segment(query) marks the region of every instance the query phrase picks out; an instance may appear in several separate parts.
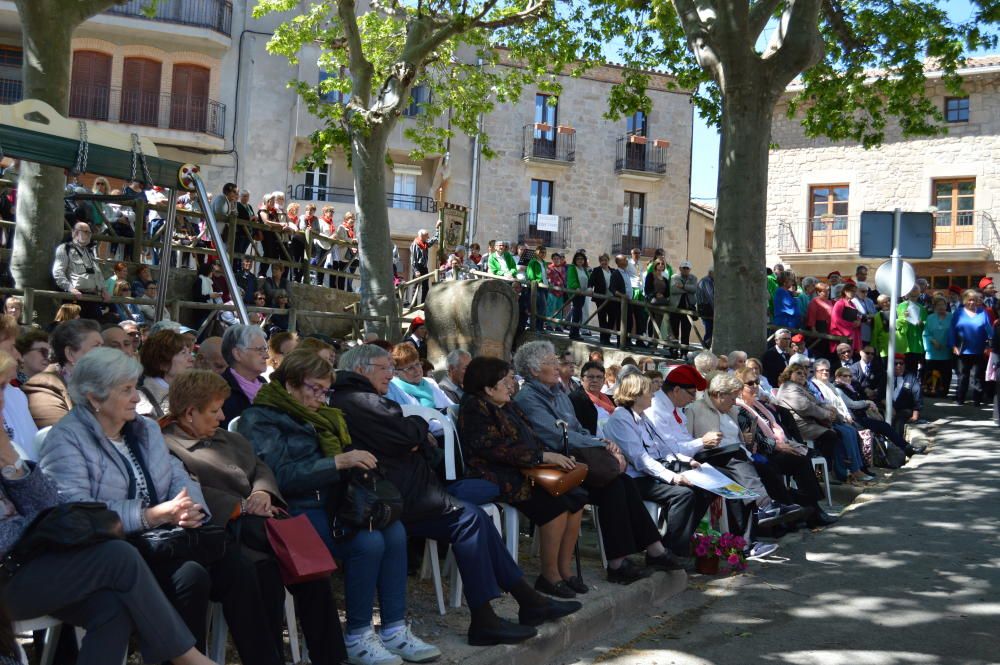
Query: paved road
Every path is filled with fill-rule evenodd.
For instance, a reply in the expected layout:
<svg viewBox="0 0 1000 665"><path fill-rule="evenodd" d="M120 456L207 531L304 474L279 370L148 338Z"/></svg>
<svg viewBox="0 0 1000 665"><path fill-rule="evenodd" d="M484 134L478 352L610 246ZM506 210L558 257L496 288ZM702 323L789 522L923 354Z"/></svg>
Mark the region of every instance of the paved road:
<svg viewBox="0 0 1000 665"><path fill-rule="evenodd" d="M579 663L603 662L618 665L742 665L752 663L800 665L976 665L1000 662L1000 427L993 425L986 410L940 406L927 414L938 418L932 454L917 458L854 502L837 525L823 531L787 536L773 561L752 566L748 575L716 579L693 576L689 589L638 634L621 638L621 643L597 645L579 656Z"/></svg>

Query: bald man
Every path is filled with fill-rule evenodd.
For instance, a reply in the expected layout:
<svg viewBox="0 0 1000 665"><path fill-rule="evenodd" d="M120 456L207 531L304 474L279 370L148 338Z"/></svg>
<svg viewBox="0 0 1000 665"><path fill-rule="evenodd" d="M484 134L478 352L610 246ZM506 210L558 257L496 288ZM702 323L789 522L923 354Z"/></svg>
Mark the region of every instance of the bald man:
<svg viewBox="0 0 1000 665"><path fill-rule="evenodd" d="M221 353L222 337L214 336L205 339L199 347L195 359L194 366L198 369L205 369L220 374L227 369L227 365Z"/></svg>

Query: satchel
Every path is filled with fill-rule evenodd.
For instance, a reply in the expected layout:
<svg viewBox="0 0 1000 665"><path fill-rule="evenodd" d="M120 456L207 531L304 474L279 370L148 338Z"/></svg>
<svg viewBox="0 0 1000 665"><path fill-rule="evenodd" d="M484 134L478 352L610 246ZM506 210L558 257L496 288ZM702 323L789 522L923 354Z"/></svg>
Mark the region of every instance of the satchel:
<svg viewBox="0 0 1000 665"><path fill-rule="evenodd" d="M365 529L370 531L383 529L399 519L403 511L403 498L397 487L383 476L377 469L367 470L354 469L346 486L343 497L334 517L333 532L340 532L347 528L353 530Z"/></svg>
<svg viewBox="0 0 1000 665"><path fill-rule="evenodd" d="M584 481L589 487L602 488L610 484L621 474L621 468L616 457L603 447L590 447L578 448L573 451L573 457L585 464L589 468Z"/></svg>
<svg viewBox="0 0 1000 665"><path fill-rule="evenodd" d="M134 545L146 561L153 563L173 561L192 561L207 566L221 559L225 555L227 535L223 527L211 524L205 524L198 528L170 527L152 529L129 537L129 541Z"/></svg>
<svg viewBox="0 0 1000 665"><path fill-rule="evenodd" d="M543 464L521 469L521 473L531 482L532 486L538 485L549 494L553 496L560 496L579 486L588 475L588 465L579 462L572 470L566 470L554 464Z"/></svg>
<svg viewBox="0 0 1000 665"><path fill-rule="evenodd" d="M292 517L280 510L277 517L267 519L265 523L266 535L277 562L284 586L325 578L334 572L337 568L332 556L306 515Z"/></svg>
<svg viewBox="0 0 1000 665"><path fill-rule="evenodd" d="M54 506L41 511L28 525L17 542L0 563L0 571L10 577L21 567L44 553L82 549L106 541L124 538L123 526L119 515L100 502L73 502Z"/></svg>
<svg viewBox="0 0 1000 665"><path fill-rule="evenodd" d="M872 453L873 464L877 467L891 469L896 469L900 468L905 464L906 460L905 452L882 436L876 434L873 438Z"/></svg>

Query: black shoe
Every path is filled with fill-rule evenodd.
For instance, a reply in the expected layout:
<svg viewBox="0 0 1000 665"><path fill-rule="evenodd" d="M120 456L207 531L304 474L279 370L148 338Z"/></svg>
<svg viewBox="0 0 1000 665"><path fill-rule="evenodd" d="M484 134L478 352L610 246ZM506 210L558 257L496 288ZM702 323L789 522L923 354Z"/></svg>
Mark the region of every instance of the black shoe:
<svg viewBox="0 0 1000 665"><path fill-rule="evenodd" d="M909 443L904 450L907 457L915 455L927 455L927 450L926 446L915 446Z"/></svg>
<svg viewBox="0 0 1000 665"><path fill-rule="evenodd" d="M589 590L589 588L585 582L575 575L570 577L563 580L563 581L567 586L578 594L586 594Z"/></svg>
<svg viewBox="0 0 1000 665"><path fill-rule="evenodd" d="M535 590L548 595L566 599L571 599L576 597L576 592L563 580L553 583L548 580L539 574L534 586Z"/></svg>
<svg viewBox="0 0 1000 665"><path fill-rule="evenodd" d="M631 560L625 559L620 567L616 569L608 568L607 573L607 578L609 582L619 584L627 585L650 576L652 571L634 564Z"/></svg>
<svg viewBox="0 0 1000 665"><path fill-rule="evenodd" d="M668 572L679 570L683 570L684 564L680 561L670 552L666 552L658 557L653 557L648 554L645 557L645 566L650 569Z"/></svg>
<svg viewBox="0 0 1000 665"><path fill-rule="evenodd" d="M520 607L518 612L519 622L522 626L536 626L546 622L553 621L578 611L583 605L577 601L563 601L549 600L548 604L538 607Z"/></svg>
<svg viewBox="0 0 1000 665"><path fill-rule="evenodd" d="M822 527L831 525L837 522L839 518L828 514L817 506L814 513L806 522L809 527L812 528Z"/></svg>
<svg viewBox="0 0 1000 665"><path fill-rule="evenodd" d="M537 630L531 626L518 624L502 619L498 619L498 624L487 627L477 627L471 623L468 632L468 643L472 646L490 646L500 644L517 644L537 635Z"/></svg>

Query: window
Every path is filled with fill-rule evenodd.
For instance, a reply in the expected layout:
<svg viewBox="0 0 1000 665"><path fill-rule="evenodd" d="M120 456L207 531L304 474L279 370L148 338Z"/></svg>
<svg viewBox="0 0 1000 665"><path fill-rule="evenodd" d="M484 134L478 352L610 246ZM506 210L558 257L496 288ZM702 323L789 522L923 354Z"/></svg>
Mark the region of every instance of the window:
<svg viewBox="0 0 1000 665"><path fill-rule="evenodd" d="M704 229L704 247L712 251L714 242L714 229Z"/></svg>
<svg viewBox="0 0 1000 665"><path fill-rule="evenodd" d="M23 59L23 54L20 48L9 46L0 46L0 104L11 104L19 101L23 98L22 77L21 70Z"/></svg>
<svg viewBox="0 0 1000 665"><path fill-rule="evenodd" d="M173 66L170 119L170 128L201 132L206 131L206 122L208 110L208 96L210 73L209 69L197 65L177 64Z"/></svg>
<svg viewBox="0 0 1000 665"><path fill-rule="evenodd" d="M325 92L320 88L319 94L321 101L328 103L337 103L346 104L350 98L350 93L345 93L338 90L329 90ZM343 79L349 78L346 68L341 67L338 75L335 76L325 70L320 69L319 76L319 82L320 84L329 79L334 79L338 78Z"/></svg>
<svg viewBox="0 0 1000 665"><path fill-rule="evenodd" d="M635 248L643 249L643 236L645 197L645 193L625 191L624 196L622 233L622 247L621 251L625 252Z"/></svg>
<svg viewBox="0 0 1000 665"><path fill-rule="evenodd" d="M627 124L626 131L627 135L647 136L648 126L646 114L642 111L637 111L627 119Z"/></svg>
<svg viewBox="0 0 1000 665"><path fill-rule="evenodd" d="M394 185L392 198L390 203L390 207L412 210L416 209L416 200L417 176L415 173L403 172L396 172L394 178Z"/></svg>
<svg viewBox="0 0 1000 665"><path fill-rule="evenodd" d="M965 122L969 121L969 97L949 97L945 99L945 106L944 111L946 121L950 123Z"/></svg>
<svg viewBox="0 0 1000 665"><path fill-rule="evenodd" d="M529 212L536 214L552 214L553 206L553 193L554 185L553 181L539 180L532 179L531 186L529 206Z"/></svg>
<svg viewBox="0 0 1000 665"><path fill-rule="evenodd" d="M73 54L70 92L69 115L73 117L96 120L109 120L110 89L112 58L110 54L92 51L77 51Z"/></svg>
<svg viewBox="0 0 1000 665"><path fill-rule="evenodd" d="M836 184L834 185L818 185L810 187L810 251L847 250L849 191L849 184Z"/></svg>
<svg viewBox="0 0 1000 665"><path fill-rule="evenodd" d="M305 200L320 201L326 201L328 194L329 165L325 164L314 168L305 172L305 188L303 197Z"/></svg>
<svg viewBox="0 0 1000 665"><path fill-rule="evenodd" d="M965 178L961 179L944 179L934 181L932 205L938 209L935 215L934 240L935 246L967 246L973 244L975 233L975 191L976 183L974 178Z"/></svg>
<svg viewBox="0 0 1000 665"><path fill-rule="evenodd" d="M431 91L429 86L423 85L416 85L411 90L410 95L411 101L409 105L402 111L402 115L409 117L414 117L424 112L423 106L430 103L431 99Z"/></svg>
<svg viewBox="0 0 1000 665"><path fill-rule="evenodd" d="M555 96L543 94L536 94L535 98L534 121L536 127L533 133L533 157L556 159L556 128L558 120L558 102ZM546 130L538 130L537 125L546 125L550 128Z"/></svg>
<svg viewBox="0 0 1000 665"><path fill-rule="evenodd" d="M142 125L157 126L159 122L160 88L162 65L158 61L142 58L125 58L124 63L122 81L120 117L121 122Z"/></svg>

